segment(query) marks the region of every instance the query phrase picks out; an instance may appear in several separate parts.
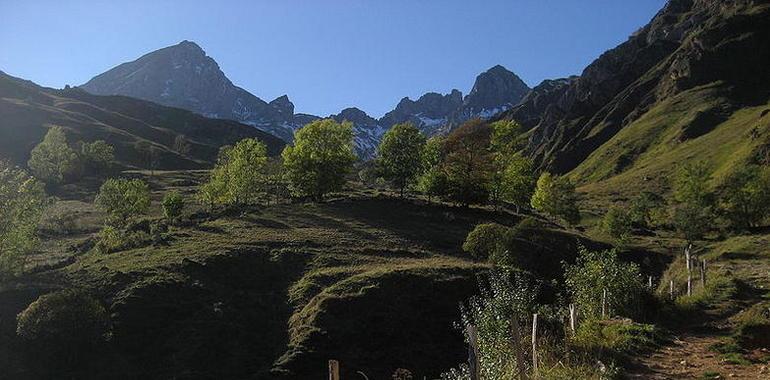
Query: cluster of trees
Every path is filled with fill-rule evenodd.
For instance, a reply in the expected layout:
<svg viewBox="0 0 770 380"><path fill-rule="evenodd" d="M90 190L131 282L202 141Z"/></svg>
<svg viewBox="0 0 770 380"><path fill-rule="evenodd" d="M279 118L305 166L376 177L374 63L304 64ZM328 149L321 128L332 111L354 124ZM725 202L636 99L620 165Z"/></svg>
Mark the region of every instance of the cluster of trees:
<svg viewBox="0 0 770 380"><path fill-rule="evenodd" d="M738 231L758 226L765 221L770 213L770 168L757 165L742 166L725 178L723 185L715 190L712 186L712 179L708 165L702 161L682 165L675 173L672 179L672 197L668 201L661 196L651 192L643 192L631 202L629 208L612 207L604 217L602 225L605 231L621 245L626 241L634 228L648 229L657 224L669 224L679 232L681 236L689 242L702 238L710 230L720 227L725 227Z"/></svg>
<svg viewBox="0 0 770 380"><path fill-rule="evenodd" d="M44 138L31 152L28 166L36 178L51 186L55 186L68 181L76 180L86 173L97 174L104 174L109 170L114 158L114 148L102 140L87 142L77 141L75 150L69 145L63 128L55 125L49 129Z"/></svg>

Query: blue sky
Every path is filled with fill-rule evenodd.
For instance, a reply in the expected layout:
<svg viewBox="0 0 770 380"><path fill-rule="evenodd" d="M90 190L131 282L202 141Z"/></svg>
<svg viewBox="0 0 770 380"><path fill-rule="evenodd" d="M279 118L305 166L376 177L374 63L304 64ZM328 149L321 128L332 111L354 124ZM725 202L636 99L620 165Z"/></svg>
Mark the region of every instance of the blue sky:
<svg viewBox="0 0 770 380"><path fill-rule="evenodd" d="M135 59L147 52L188 39L196 42L214 59L233 82L267 101L287 93L298 111L325 116L349 106L357 106L376 118L393 108L404 95L415 99L427 91L447 92L456 87L467 94L477 74L500 63L532 86L544 79L577 74L604 51L626 40L630 34L648 22L666 2L662 0L499 0L481 1L459 0L352 0L192 1L134 0L129 2L107 1L40 1L0 0L0 70L51 87L80 84L117 64Z"/></svg>

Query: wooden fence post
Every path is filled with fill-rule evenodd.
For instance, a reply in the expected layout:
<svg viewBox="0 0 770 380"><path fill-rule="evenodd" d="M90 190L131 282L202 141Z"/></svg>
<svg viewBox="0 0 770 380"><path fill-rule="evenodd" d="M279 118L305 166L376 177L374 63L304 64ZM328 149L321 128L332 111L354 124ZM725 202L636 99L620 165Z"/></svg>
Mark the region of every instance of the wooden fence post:
<svg viewBox="0 0 770 380"><path fill-rule="evenodd" d="M520 326L518 316L514 314L511 319L512 333L512 346L516 357L517 365L517 369L519 376L519 380L528 380L527 376L524 355L521 345L521 337Z"/></svg>
<svg viewBox="0 0 770 380"><path fill-rule="evenodd" d="M577 310L575 305L574 303L569 305L569 306L570 327L573 335L574 337L576 333L576 328Z"/></svg>
<svg viewBox="0 0 770 380"><path fill-rule="evenodd" d="M653 286L653 278L652 276L648 276L648 287L652 292Z"/></svg>
<svg viewBox="0 0 770 380"><path fill-rule="evenodd" d="M671 301L672 300L674 299L674 281L672 280L670 280L669 293Z"/></svg>
<svg viewBox="0 0 770 380"><path fill-rule="evenodd" d="M329 380L338 380L340 379L339 374L339 362L336 360L329 360L328 364L329 370Z"/></svg>
<svg viewBox="0 0 770 380"><path fill-rule="evenodd" d="M606 289L604 289L602 294L602 298L601 313L602 319L606 319L607 310L607 293Z"/></svg>
<svg viewBox="0 0 770 380"><path fill-rule="evenodd" d="M706 283L706 259L702 259L701 265L700 268L701 284L704 289L705 289Z"/></svg>
<svg viewBox="0 0 770 380"><path fill-rule="evenodd" d="M480 371L478 341L478 331L475 325L469 324L467 327L467 331L469 340L468 365L469 363L470 380L480 380Z"/></svg>
<svg viewBox="0 0 770 380"><path fill-rule="evenodd" d="M692 277L691 273L688 272L687 279L687 295L690 296L692 295Z"/></svg>
<svg viewBox="0 0 770 380"><path fill-rule="evenodd" d="M533 314L532 333L532 362L533 376L537 377L538 368L537 347L537 335L538 313Z"/></svg>

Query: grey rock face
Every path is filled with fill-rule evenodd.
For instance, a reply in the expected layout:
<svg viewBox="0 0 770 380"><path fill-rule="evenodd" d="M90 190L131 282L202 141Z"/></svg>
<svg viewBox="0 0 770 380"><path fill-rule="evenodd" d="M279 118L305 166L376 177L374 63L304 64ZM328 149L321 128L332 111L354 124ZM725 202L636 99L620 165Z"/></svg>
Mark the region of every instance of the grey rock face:
<svg viewBox="0 0 770 380"><path fill-rule="evenodd" d="M294 118L294 106L285 95L268 103L232 83L220 69L217 63L192 41L182 41L181 43L149 53L131 62L124 63L93 78L80 87L95 95L123 95L150 101L164 105L186 109L208 117L234 120L253 126L282 138L287 141L291 141L293 130L296 126Z"/></svg>
<svg viewBox="0 0 770 380"><path fill-rule="evenodd" d="M387 129L382 127L377 120L371 117L363 111L357 108L351 107L343 110L338 114L328 116L339 122L350 122L353 124L354 142L355 149L358 157L364 160L369 160L374 158L376 154L376 150L383 135Z"/></svg>

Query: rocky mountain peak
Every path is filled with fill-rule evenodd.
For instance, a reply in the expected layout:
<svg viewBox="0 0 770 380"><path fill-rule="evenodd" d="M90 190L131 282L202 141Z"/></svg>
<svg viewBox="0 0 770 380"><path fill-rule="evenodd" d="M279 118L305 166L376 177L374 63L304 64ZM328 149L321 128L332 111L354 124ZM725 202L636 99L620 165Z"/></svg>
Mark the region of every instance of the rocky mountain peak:
<svg viewBox="0 0 770 380"><path fill-rule="evenodd" d="M347 121L352 123L357 126L373 126L377 125L377 120L371 117L363 111L357 108L353 107L348 108L344 109L338 114L329 116L339 122Z"/></svg>
<svg viewBox="0 0 770 380"><path fill-rule="evenodd" d="M509 107L518 103L531 89L516 75L501 65L497 65L478 75L471 91L464 99L464 107L468 108L474 112L480 112L484 110L498 109L505 105Z"/></svg>
<svg viewBox="0 0 770 380"><path fill-rule="evenodd" d="M288 95L282 95L269 103L270 106L282 115L288 118L293 117L294 113L294 105L289 99Z"/></svg>

